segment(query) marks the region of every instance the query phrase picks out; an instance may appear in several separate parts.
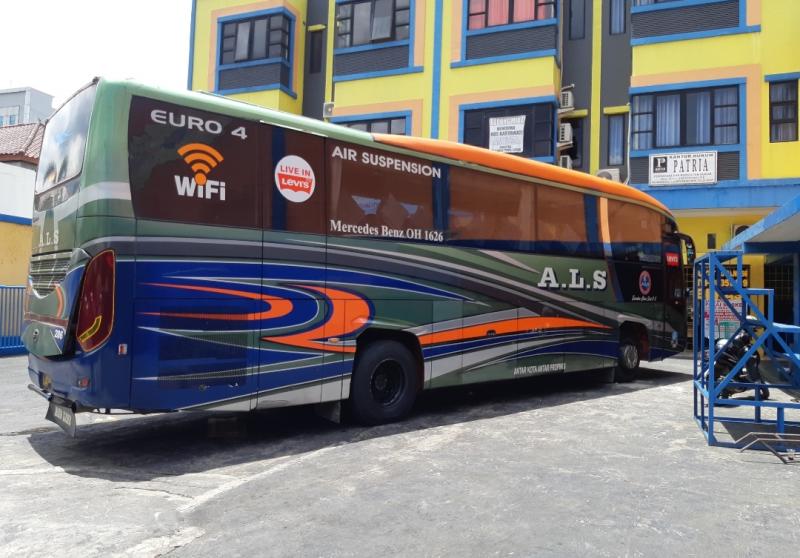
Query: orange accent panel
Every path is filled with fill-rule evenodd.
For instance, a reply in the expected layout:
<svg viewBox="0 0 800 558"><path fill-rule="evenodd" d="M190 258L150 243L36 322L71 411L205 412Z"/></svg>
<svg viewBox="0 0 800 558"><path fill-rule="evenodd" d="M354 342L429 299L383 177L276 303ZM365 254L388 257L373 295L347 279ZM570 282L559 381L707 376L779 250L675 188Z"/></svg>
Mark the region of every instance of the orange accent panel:
<svg viewBox="0 0 800 558"><path fill-rule="evenodd" d="M450 34L451 32L451 61L453 62L460 61L462 56L461 49L462 19L463 1L469 1L467 0L453 0L452 6L451 25Z"/></svg>
<svg viewBox="0 0 800 558"><path fill-rule="evenodd" d="M183 318L210 319L226 321L246 320L251 321L278 318L289 314L293 309L293 304L289 300L262 294L230 289L190 285L182 285L159 283L147 283L148 285L219 294L223 294L269 303L270 309L261 312L237 314L182 313L143 312L142 314Z"/></svg>
<svg viewBox="0 0 800 558"><path fill-rule="evenodd" d="M345 353L353 353L357 350L355 346L338 346L327 344L319 339L344 336L359 330L369 322L370 316L370 307L364 299L352 293L335 289L311 286L303 286L303 288L316 291L324 295L331 304L331 315L327 321L314 329L294 334L261 338L263 340L286 345L323 351ZM343 319L339 317L343 314ZM341 324L332 326L331 324Z"/></svg>
<svg viewBox="0 0 800 558"><path fill-rule="evenodd" d="M414 66L424 66L425 47L425 28L427 7L426 0L417 0L415 8L415 20L414 27L415 31L414 50Z"/></svg>
<svg viewBox="0 0 800 558"><path fill-rule="evenodd" d="M469 163L478 164L486 167L581 188L612 195L648 205L653 208L671 215L670 211L662 203L643 192L623 184L549 164L482 148L450 141L385 134L373 134L375 141L385 144Z"/></svg>
<svg viewBox="0 0 800 558"><path fill-rule="evenodd" d="M420 343L424 346L486 337L489 330L493 330L495 335L511 334L528 331L534 329L556 329L576 327L588 328L609 329L608 327L600 324L567 318L553 317L526 317L528 318L504 320L428 334L419 336Z"/></svg>

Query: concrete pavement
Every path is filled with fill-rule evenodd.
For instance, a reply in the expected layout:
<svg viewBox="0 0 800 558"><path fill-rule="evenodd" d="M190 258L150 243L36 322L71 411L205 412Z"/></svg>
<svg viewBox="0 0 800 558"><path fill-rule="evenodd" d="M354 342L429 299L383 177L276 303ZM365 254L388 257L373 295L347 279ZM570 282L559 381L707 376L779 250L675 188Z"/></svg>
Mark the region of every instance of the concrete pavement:
<svg viewBox="0 0 800 558"><path fill-rule="evenodd" d="M328 423L302 407L221 419L208 414L173 414L131 418L79 415L79 439L71 440L43 418L47 402L26 389L25 357L0 358L0 555L49 556L55 554L142 556L466 556L521 555L554 556L738 556L783 553L798 545L797 468L780 464L774 457L709 447L691 417L690 361L672 360L652 366L640 381L630 384L601 384L591 375L542 378L425 393L412 417L402 423L370 428Z"/></svg>

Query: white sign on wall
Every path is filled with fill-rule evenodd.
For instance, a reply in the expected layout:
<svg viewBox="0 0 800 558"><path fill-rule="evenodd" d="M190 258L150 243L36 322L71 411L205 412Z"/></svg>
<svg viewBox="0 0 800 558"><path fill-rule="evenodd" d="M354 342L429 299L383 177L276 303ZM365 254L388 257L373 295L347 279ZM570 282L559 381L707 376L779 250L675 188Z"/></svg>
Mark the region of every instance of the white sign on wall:
<svg viewBox="0 0 800 558"><path fill-rule="evenodd" d="M497 117L489 119L489 150L510 153L521 153L524 149L524 131L526 115L518 115L520 116Z"/></svg>
<svg viewBox="0 0 800 558"><path fill-rule="evenodd" d="M649 159L649 185L655 185L706 184L712 184L717 182L717 151L707 151L705 152L650 154Z"/></svg>

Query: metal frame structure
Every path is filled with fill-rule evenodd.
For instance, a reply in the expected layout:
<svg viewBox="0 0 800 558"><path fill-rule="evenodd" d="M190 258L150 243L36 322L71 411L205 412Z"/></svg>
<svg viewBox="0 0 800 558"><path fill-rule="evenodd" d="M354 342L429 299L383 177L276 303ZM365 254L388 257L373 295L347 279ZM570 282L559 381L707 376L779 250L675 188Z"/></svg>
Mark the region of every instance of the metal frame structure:
<svg viewBox="0 0 800 558"><path fill-rule="evenodd" d="M764 384L737 382L733 380L753 355L761 349L780 370L785 383L769 385L779 389L800 390L800 355L796 352L800 334L800 326L774 323L774 292L770 289L745 288L742 283L743 251L721 251L707 254L695 260L694 269L694 342L694 416L710 445L729 447L741 447L742 439L732 442L718 440L714 428L716 423L754 424L754 430L762 430L764 425L773 425L777 434L784 435L787 427L800 427L800 422L786 421L786 410L800 410L800 403L761 400L759 387ZM715 363L719 354L726 350L730 340L742 330L747 331L753 340L752 345L739 362L718 383L715 379ZM706 324L711 325L708 332L712 332L715 321L715 302L719 298L737 318L740 325L724 347L717 351L715 340L705 337ZM753 398L722 398L725 387L738 387L753 391ZM741 416L725 416L718 413L732 410L736 407L750 407L753 411L752 418ZM776 419L762 417L762 409L776 409ZM737 273L734 277L723 264L735 260ZM779 334L795 335L795 349ZM763 296L765 312L761 310L755 300L755 296ZM737 296L741 297L741 311L731 299ZM709 309L707 317L704 310L707 300Z"/></svg>

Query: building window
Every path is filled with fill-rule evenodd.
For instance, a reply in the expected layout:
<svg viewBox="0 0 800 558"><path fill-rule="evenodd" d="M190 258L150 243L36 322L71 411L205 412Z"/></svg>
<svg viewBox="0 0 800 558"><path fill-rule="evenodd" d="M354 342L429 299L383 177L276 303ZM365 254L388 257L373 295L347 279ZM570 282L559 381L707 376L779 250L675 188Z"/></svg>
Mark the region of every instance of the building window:
<svg viewBox="0 0 800 558"><path fill-rule="evenodd" d="M342 48L396 40L408 39L410 24L410 0L367 0L338 4L336 10L336 48Z"/></svg>
<svg viewBox="0 0 800 558"><path fill-rule="evenodd" d="M538 20L555 18L555 0L466 0L468 4L468 29L473 30L496 26Z"/></svg>
<svg viewBox="0 0 800 558"><path fill-rule="evenodd" d="M738 86L643 95L637 95L632 98L632 127L633 149L638 150L667 147L706 145L727 145L739 143L739 97Z"/></svg>
<svg viewBox="0 0 800 558"><path fill-rule="evenodd" d="M578 39L583 39L585 35L585 0L570 0L569 7L569 37L571 40Z"/></svg>
<svg viewBox="0 0 800 558"><path fill-rule="evenodd" d="M316 74L320 72L322 68L323 48L323 34L320 30L310 33L309 46L309 74Z"/></svg>
<svg viewBox="0 0 800 558"><path fill-rule="evenodd" d="M572 160L572 167L576 169L582 168L583 135L582 128L582 119L573 119L566 121L572 125L572 146L564 152L565 154L570 156Z"/></svg>
<svg viewBox="0 0 800 558"><path fill-rule="evenodd" d="M661 3L665 3L674 1L676 0L634 0L634 6L644 6L656 4Z"/></svg>
<svg viewBox="0 0 800 558"><path fill-rule="evenodd" d="M280 58L289 62L290 26L290 21L288 17L282 14L240 20L222 24L222 43L220 51L220 61L221 65L246 62L271 58Z"/></svg>
<svg viewBox="0 0 800 558"><path fill-rule="evenodd" d="M608 164L611 166L619 166L624 164L625 140L625 115L612 115L608 117Z"/></svg>
<svg viewBox="0 0 800 558"><path fill-rule="evenodd" d="M395 117L391 118L373 119L344 122L339 123L339 124L350 128L372 133L389 133L399 135L406 135L407 117Z"/></svg>
<svg viewBox="0 0 800 558"><path fill-rule="evenodd" d="M796 79L792 81L770 83L770 142L781 142L796 141L798 137L798 83Z"/></svg>
<svg viewBox="0 0 800 558"><path fill-rule="evenodd" d="M525 157L547 157L553 155L553 109L551 104L537 104L520 106L464 111L464 130L463 139L464 143L516 154ZM497 141L497 133L500 128L504 128L503 141Z"/></svg>
<svg viewBox="0 0 800 558"><path fill-rule="evenodd" d="M626 31L626 0L611 0L610 11L610 34L613 35L624 34Z"/></svg>
<svg viewBox="0 0 800 558"><path fill-rule="evenodd" d="M11 106L9 107L0 107L0 127L5 126L11 126L16 124L18 119L19 111L19 106Z"/></svg>

